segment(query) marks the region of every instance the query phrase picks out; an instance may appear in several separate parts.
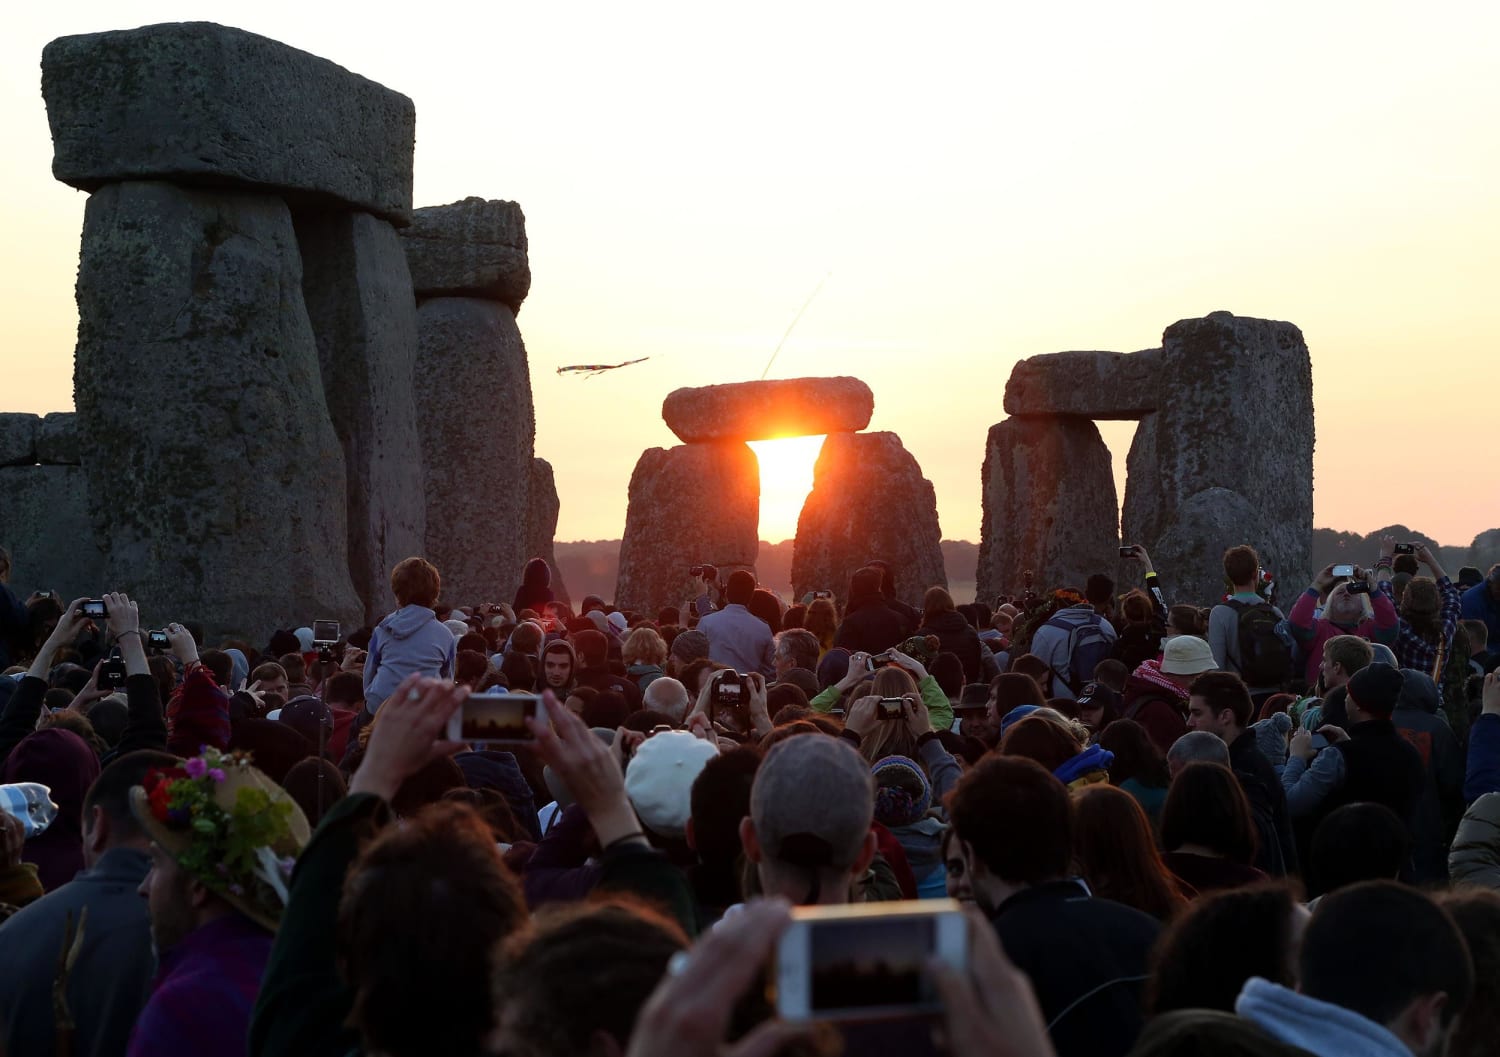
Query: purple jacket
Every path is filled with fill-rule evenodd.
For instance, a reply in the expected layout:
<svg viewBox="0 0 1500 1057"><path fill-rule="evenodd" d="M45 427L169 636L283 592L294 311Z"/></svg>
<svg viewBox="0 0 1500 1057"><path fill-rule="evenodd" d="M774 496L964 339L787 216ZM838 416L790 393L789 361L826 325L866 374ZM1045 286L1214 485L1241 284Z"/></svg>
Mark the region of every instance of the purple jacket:
<svg viewBox="0 0 1500 1057"><path fill-rule="evenodd" d="M218 1057L245 1054L250 1017L273 942L272 934L236 912L220 918L194 931L160 957L154 989L133 1031L125 1057Z"/></svg>

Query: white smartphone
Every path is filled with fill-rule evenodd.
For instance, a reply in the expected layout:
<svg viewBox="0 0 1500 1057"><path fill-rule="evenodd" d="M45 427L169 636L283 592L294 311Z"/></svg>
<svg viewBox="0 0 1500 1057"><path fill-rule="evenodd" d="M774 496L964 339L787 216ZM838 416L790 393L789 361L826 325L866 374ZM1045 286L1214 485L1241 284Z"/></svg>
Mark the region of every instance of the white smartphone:
<svg viewBox="0 0 1500 1057"><path fill-rule="evenodd" d="M1354 566L1351 564L1339 564L1332 567L1332 575L1337 578L1352 578L1354 574Z"/></svg>
<svg viewBox="0 0 1500 1057"><path fill-rule="evenodd" d="M968 964L967 919L956 901L944 899L794 908L793 921L779 942L773 979L778 1013L787 1020L861 1020L930 1015L942 1009L927 963L934 958L960 971Z"/></svg>
<svg viewBox="0 0 1500 1057"><path fill-rule="evenodd" d="M447 730L448 740L482 744L506 744L533 743L536 739L526 720L535 716L547 720L546 706L537 695L524 693L469 694L459 710L450 718Z"/></svg>

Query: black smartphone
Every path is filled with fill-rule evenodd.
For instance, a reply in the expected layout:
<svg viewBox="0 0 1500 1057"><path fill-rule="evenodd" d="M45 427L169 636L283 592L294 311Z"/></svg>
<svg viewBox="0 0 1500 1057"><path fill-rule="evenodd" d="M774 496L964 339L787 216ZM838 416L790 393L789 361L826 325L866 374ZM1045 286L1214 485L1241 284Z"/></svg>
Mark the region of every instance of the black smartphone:
<svg viewBox="0 0 1500 1057"><path fill-rule="evenodd" d="M101 667L99 679L99 685L110 690L125 690L127 674L123 660L116 655L103 662Z"/></svg>
<svg viewBox="0 0 1500 1057"><path fill-rule="evenodd" d="M148 647L156 649L170 649L170 644L166 631L156 630L152 630L147 632L147 643Z"/></svg>
<svg viewBox="0 0 1500 1057"><path fill-rule="evenodd" d="M1123 546L1119 548L1119 556L1122 558L1134 558L1136 553L1134 546Z"/></svg>
<svg viewBox="0 0 1500 1057"><path fill-rule="evenodd" d="M83 602L82 611L84 616L93 619L106 619L108 614L106 604L103 599L90 599Z"/></svg>
<svg viewBox="0 0 1500 1057"><path fill-rule="evenodd" d="M1397 543L1394 548L1394 554L1414 554L1416 550L1416 543L1405 542L1403 543Z"/></svg>
<svg viewBox="0 0 1500 1057"><path fill-rule="evenodd" d="M884 721L901 720L903 713L903 698L880 698L877 711L878 719Z"/></svg>

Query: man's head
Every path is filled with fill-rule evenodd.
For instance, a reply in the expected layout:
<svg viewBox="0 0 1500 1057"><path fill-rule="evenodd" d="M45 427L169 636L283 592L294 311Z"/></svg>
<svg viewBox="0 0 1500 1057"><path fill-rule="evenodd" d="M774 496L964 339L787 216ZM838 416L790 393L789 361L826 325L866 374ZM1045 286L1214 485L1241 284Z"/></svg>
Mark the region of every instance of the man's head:
<svg viewBox="0 0 1500 1057"><path fill-rule="evenodd" d="M1483 620L1473 619L1460 621L1460 627L1467 637L1470 648L1471 655L1478 656L1486 652L1488 648L1488 628Z"/></svg>
<svg viewBox="0 0 1500 1057"><path fill-rule="evenodd" d="M1183 689L1190 689L1199 676L1215 670L1217 666L1210 647L1206 641L1196 636L1180 635L1167 640L1164 645L1160 673Z"/></svg>
<svg viewBox="0 0 1500 1057"><path fill-rule="evenodd" d="M1380 719L1389 719L1399 699L1404 683L1400 670L1387 664L1377 662L1369 665L1354 674L1346 686L1347 698L1346 708L1351 722L1356 723Z"/></svg>
<svg viewBox="0 0 1500 1057"><path fill-rule="evenodd" d="M1253 711L1253 705L1248 689L1238 674L1230 672L1210 672L1196 678L1191 686L1187 724L1191 730L1210 732L1230 744L1249 725Z"/></svg>
<svg viewBox="0 0 1500 1057"><path fill-rule="evenodd" d="M670 717L674 726L681 726L685 720L689 705L687 691L681 682L671 677L659 677L651 682L643 693L643 708L656 711Z"/></svg>
<svg viewBox="0 0 1500 1057"><path fill-rule="evenodd" d="M1192 762L1207 762L1229 766L1228 747L1224 740L1214 733L1197 729L1179 737L1168 750L1167 759L1170 774L1174 777Z"/></svg>
<svg viewBox="0 0 1500 1057"><path fill-rule="evenodd" d="M756 585L754 574L746 570L738 570L730 574L725 589L725 595L728 603L748 606L755 591Z"/></svg>
<svg viewBox="0 0 1500 1057"><path fill-rule="evenodd" d="M472 650L459 650L456 654L454 677L455 682L466 686L472 691L477 691L489 673L489 661L483 653Z"/></svg>
<svg viewBox="0 0 1500 1057"><path fill-rule="evenodd" d="M740 832L741 822L751 812L751 793L761 758L754 749L739 748L710 759L694 780L690 794L691 813L687 830L687 842L704 862L734 863L742 851Z"/></svg>
<svg viewBox="0 0 1500 1057"><path fill-rule="evenodd" d="M277 662L266 662L256 667L250 674L250 684L252 688L257 682L259 693L278 694L284 703L288 698L290 682L286 670Z"/></svg>
<svg viewBox="0 0 1500 1057"><path fill-rule="evenodd" d="M805 629L797 628L781 632L776 638L775 661L776 677L780 678L788 671L794 668L799 668L811 671L816 669L820 654L822 649L815 635Z"/></svg>
<svg viewBox="0 0 1500 1057"><path fill-rule="evenodd" d="M1337 808L1319 823L1312 837L1308 875L1310 895L1323 895L1364 881L1396 879L1410 859L1412 840L1406 825L1398 815L1385 805L1371 802L1356 802Z"/></svg>
<svg viewBox="0 0 1500 1057"><path fill-rule="evenodd" d="M328 679L322 687L324 701L331 707L357 711L364 703L365 698L363 678L360 674L353 672L339 672Z"/></svg>
<svg viewBox="0 0 1500 1057"><path fill-rule="evenodd" d="M560 691L570 687L576 678L575 669L577 665L573 647L564 640L557 640L547 645L542 654L542 672L545 683L555 691ZM599 635L598 631L590 634Z"/></svg>
<svg viewBox="0 0 1500 1057"><path fill-rule="evenodd" d="M1340 635L1330 639L1325 643L1320 668L1324 689L1328 690L1347 685L1353 675L1370 664L1373 659L1373 651L1370 643L1361 637L1350 635Z"/></svg>
<svg viewBox="0 0 1500 1057"><path fill-rule="evenodd" d="M1223 568L1226 579L1238 590L1248 591L1253 590L1259 575L1260 562L1256 551L1248 545L1240 545L1226 550L1223 559Z"/></svg>
<svg viewBox="0 0 1500 1057"><path fill-rule="evenodd" d="M441 591L441 577L433 564L419 557L412 557L399 562L394 568L391 575L391 587L399 606L418 605L430 608L436 605Z"/></svg>
<svg viewBox="0 0 1500 1057"><path fill-rule="evenodd" d="M1103 573L1096 573L1088 577L1085 588L1085 599L1097 610L1101 612L1107 611L1112 607L1114 590L1115 585L1112 579Z"/></svg>
<svg viewBox="0 0 1500 1057"><path fill-rule="evenodd" d="M1072 805L1066 787L1041 765L1025 757L989 756L965 772L948 799L949 815L964 854L966 872L977 904L989 914L1017 890L1067 876L1071 862Z"/></svg>
<svg viewBox="0 0 1500 1057"><path fill-rule="evenodd" d="M1321 900L1304 934L1300 957L1300 989L1307 996L1347 1009L1389 1029L1418 1057L1434 1057L1442 1053L1455 1021L1468 1002L1474 987L1473 965L1464 939L1450 916L1423 893L1391 881L1371 881L1340 890Z"/></svg>
<svg viewBox="0 0 1500 1057"><path fill-rule="evenodd" d="M221 917L234 913L233 908L178 863L173 856L156 844L150 844L151 867L136 891L147 900L153 946L158 953L170 950L196 930Z"/></svg>
<svg viewBox="0 0 1500 1057"><path fill-rule="evenodd" d="M143 784L147 773L153 769L174 767L180 762L177 757L160 751L140 750L119 757L102 770L85 794L82 805L82 828L85 862L91 869L103 853L117 847L148 848L149 840L132 813L130 798L131 787Z"/></svg>
<svg viewBox="0 0 1500 1057"><path fill-rule="evenodd" d="M803 904L848 902L853 881L864 873L875 855L876 839L872 830L874 787L868 763L854 748L840 739L819 734L792 737L775 745L766 755L758 771L751 792L750 815L741 822L740 833L747 857L757 865L763 891Z"/></svg>
<svg viewBox="0 0 1500 1057"><path fill-rule="evenodd" d="M595 670L606 668L608 661L608 639L603 633L596 630L585 630L574 634L573 640L581 668Z"/></svg>

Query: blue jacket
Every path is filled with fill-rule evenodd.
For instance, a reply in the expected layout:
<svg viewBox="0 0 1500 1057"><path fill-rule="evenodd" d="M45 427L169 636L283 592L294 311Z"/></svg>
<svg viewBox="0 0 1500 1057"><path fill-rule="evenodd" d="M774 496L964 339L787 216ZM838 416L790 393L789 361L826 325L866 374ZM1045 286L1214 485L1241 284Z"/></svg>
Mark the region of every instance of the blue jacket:
<svg viewBox="0 0 1500 1057"><path fill-rule="evenodd" d="M370 641L364 676L367 710L374 715L382 702L407 677L414 674L451 679L454 672L456 653L456 639L430 608L413 604L404 607L386 617L377 627Z"/></svg>
<svg viewBox="0 0 1500 1057"><path fill-rule="evenodd" d="M54 1052L55 1032L51 990L69 912L76 921L82 908L89 910L81 953L69 976L68 1001L75 1024L74 1053L82 1057L124 1054L132 1029L151 991L155 967L146 901L136 891L150 868L150 855L133 847L107 850L93 866L12 916L0 929L0 1046L7 1053L49 1057Z"/></svg>
<svg viewBox="0 0 1500 1057"><path fill-rule="evenodd" d="M775 674L775 643L769 625L749 611L744 605L732 604L699 620L698 629L708 637L710 649L708 654L712 660L729 666L741 673L759 672L769 677Z"/></svg>
<svg viewBox="0 0 1500 1057"><path fill-rule="evenodd" d="M1411 1057L1411 1050L1388 1029L1349 1009L1310 997L1258 977L1252 977L1245 985L1236 1003L1236 1012L1279 1041L1296 1046L1316 1055L1359 1055L1363 1057Z"/></svg>
<svg viewBox="0 0 1500 1057"><path fill-rule="evenodd" d="M1465 802L1470 805L1481 796L1491 792L1500 792L1500 717L1492 714L1481 714L1471 726L1463 793Z"/></svg>
<svg viewBox="0 0 1500 1057"><path fill-rule="evenodd" d="M1489 595L1487 581L1465 590L1461 596L1461 619L1483 620L1488 629L1489 650L1500 649L1500 603Z"/></svg>

